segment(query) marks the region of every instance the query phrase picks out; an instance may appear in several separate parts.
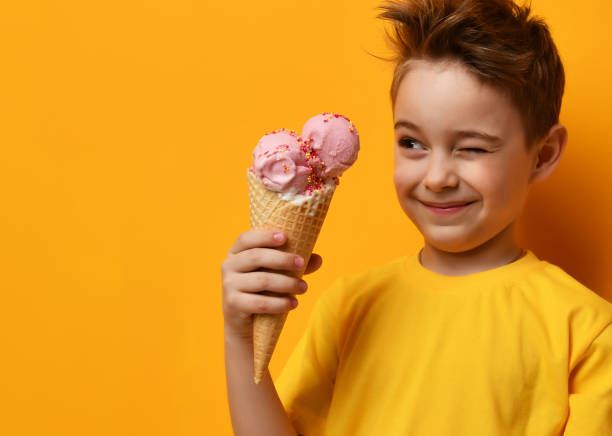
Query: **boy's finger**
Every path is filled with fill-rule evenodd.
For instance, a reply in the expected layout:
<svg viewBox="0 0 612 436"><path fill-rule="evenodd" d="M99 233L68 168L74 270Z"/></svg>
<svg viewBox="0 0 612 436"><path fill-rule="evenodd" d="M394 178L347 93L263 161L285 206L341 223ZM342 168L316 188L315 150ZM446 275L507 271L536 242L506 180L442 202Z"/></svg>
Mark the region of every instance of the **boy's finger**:
<svg viewBox="0 0 612 436"><path fill-rule="evenodd" d="M322 263L322 258L319 254L312 253L308 264L304 272L304 274L308 274L313 272L317 270L321 267Z"/></svg>
<svg viewBox="0 0 612 436"><path fill-rule="evenodd" d="M236 254L247 249L259 247L275 247L282 246L286 240L286 236L281 231L271 230L263 230L250 230L241 234L229 250L229 254Z"/></svg>
<svg viewBox="0 0 612 436"><path fill-rule="evenodd" d="M264 268L272 270L296 271L301 269L304 264L304 260L296 254L288 253L272 248L260 248L259 247L245 250L231 257L232 267L233 271L240 272L249 272L254 271L260 268Z"/></svg>
<svg viewBox="0 0 612 436"><path fill-rule="evenodd" d="M292 296L287 296L279 295L275 296L256 294L244 293L240 293L235 300L233 307L237 310L246 313L282 313L287 312L293 309L297 306L297 299Z"/></svg>
<svg viewBox="0 0 612 436"><path fill-rule="evenodd" d="M299 279L282 274L259 271L251 272L232 275L229 281L231 283L226 283L226 287L243 292L252 293L264 291L269 291L277 293L303 294L307 288L307 283L303 280Z"/></svg>

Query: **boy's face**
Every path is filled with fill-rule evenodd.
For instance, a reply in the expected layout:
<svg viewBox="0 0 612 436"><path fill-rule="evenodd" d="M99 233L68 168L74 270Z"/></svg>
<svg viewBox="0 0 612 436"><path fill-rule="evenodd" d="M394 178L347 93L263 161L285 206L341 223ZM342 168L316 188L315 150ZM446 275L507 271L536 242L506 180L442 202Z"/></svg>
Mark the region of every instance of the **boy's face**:
<svg viewBox="0 0 612 436"><path fill-rule="evenodd" d="M403 78L399 88L394 109L395 137L395 165L394 180L399 201L403 209L424 236L426 242L441 250L458 253L477 247L512 227L520 214L529 189L531 172L536 163L537 146L527 151L520 114L503 93L478 81L475 76L459 64L418 60Z"/></svg>

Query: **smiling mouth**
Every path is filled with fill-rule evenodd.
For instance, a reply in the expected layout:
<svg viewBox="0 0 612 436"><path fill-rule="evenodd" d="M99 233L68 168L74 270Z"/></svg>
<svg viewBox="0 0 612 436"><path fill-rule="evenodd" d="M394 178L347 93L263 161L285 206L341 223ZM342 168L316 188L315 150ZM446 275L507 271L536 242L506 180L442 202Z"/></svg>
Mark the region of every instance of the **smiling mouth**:
<svg viewBox="0 0 612 436"><path fill-rule="evenodd" d="M466 202L458 202L436 203L431 203L420 201L421 204L427 209L439 215L450 215L461 211L466 209L470 205L476 201Z"/></svg>

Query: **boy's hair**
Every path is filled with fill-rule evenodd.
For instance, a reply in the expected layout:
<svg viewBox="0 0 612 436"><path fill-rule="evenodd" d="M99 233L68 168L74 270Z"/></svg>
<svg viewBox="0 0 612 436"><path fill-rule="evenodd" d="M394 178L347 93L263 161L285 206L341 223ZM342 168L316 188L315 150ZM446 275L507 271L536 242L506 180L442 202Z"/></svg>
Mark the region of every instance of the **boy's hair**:
<svg viewBox="0 0 612 436"><path fill-rule="evenodd" d="M564 68L547 26L540 17L530 17L530 6L519 6L511 0L406 0L402 1L388 1L378 8L384 11L377 16L392 22L395 36L385 32L395 50L395 57L382 59L396 63L390 92L392 104L394 108L399 86L413 59L458 61L483 82L496 88L507 94L522 116L527 146L531 146L543 138L554 124L558 123L565 83Z"/></svg>

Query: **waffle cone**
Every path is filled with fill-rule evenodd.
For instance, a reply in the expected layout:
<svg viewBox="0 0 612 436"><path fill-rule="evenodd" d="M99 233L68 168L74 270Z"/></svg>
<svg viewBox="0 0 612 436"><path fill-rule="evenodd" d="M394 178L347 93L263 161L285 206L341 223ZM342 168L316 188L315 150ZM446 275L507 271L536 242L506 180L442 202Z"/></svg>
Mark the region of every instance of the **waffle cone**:
<svg viewBox="0 0 612 436"><path fill-rule="evenodd" d="M283 251L298 254L304 259L306 265L299 271L283 273L298 278L302 276L307 265L325 217L334 192L334 188L328 188L313 192L312 196L299 205L282 198L281 194L270 190L265 187L258 176L247 170L251 228L256 229L271 229L283 231L287 237L286 243L278 249ZM253 314L254 381L259 384L266 370L286 319L288 312L280 314ZM276 293L265 293L271 295L279 295Z"/></svg>

